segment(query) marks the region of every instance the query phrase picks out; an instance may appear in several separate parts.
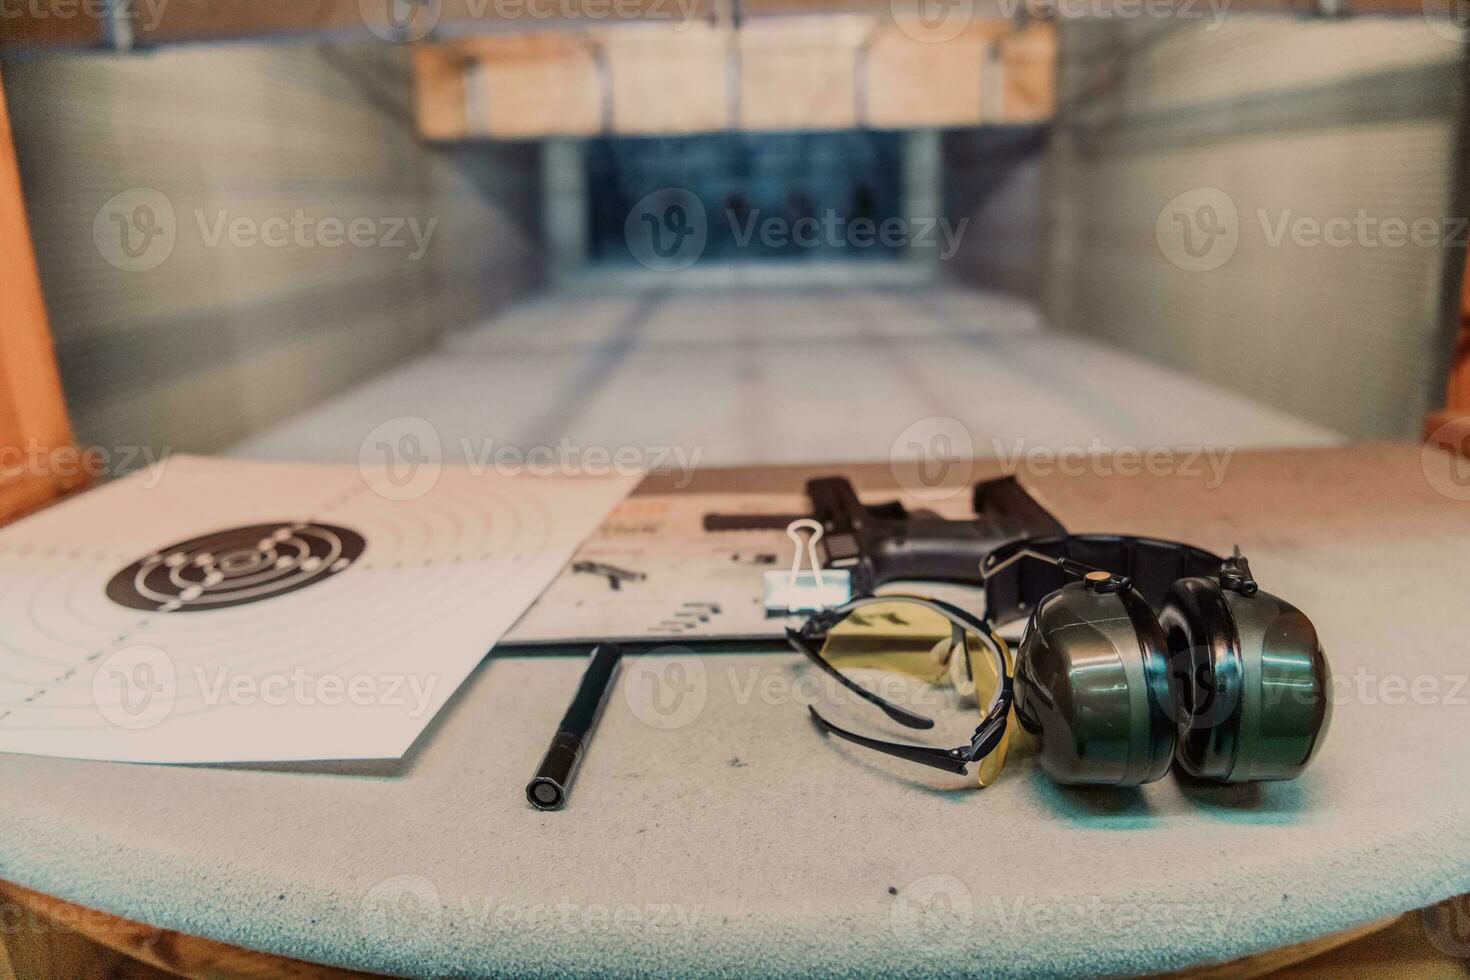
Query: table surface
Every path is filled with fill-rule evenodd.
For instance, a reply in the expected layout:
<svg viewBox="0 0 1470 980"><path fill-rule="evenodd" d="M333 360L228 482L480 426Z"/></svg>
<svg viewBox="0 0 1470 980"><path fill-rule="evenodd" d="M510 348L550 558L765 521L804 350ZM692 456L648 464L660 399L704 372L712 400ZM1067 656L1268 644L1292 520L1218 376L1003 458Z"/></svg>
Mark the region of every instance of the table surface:
<svg viewBox="0 0 1470 980"><path fill-rule="evenodd" d="M1247 551L1264 588L1293 600L1317 622L1336 675L1333 728L1315 764L1296 782L1226 788L1186 784L1171 777L1136 791L1078 791L1052 786L1022 753L991 789L862 754L817 736L792 690L802 667L789 654L669 655L682 700L653 713L626 663L566 811L543 814L526 805L522 789L579 678L576 658L489 658L401 763L165 768L0 755L0 877L96 909L256 949L356 968L423 974L659 971L699 975L805 970L919 976L986 972L1163 970L1277 947L1470 891L1470 835L1466 835L1470 609L1463 592L1470 547L1470 503L1410 446L1236 453L1219 487L1208 476L1021 475L1073 530L1145 533ZM800 487L800 470L703 475L691 490L731 480ZM871 484L873 468L848 468Z"/></svg>

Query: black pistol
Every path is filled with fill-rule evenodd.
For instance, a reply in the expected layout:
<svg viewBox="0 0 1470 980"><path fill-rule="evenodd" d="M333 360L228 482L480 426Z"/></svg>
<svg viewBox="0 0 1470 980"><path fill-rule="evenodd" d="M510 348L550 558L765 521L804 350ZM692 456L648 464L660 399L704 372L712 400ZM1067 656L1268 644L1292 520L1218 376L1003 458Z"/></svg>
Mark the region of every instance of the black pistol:
<svg viewBox="0 0 1470 980"><path fill-rule="evenodd" d="M706 514L702 525L707 532L785 528L793 521L809 517L821 523L825 531L820 543L824 567L849 570L854 595L870 595L879 585L898 580L932 580L981 585L980 564L993 549L1022 537L1065 533L1063 526L1010 475L978 483L973 489L973 518L949 521L928 510L909 510L898 500L869 505L862 503L848 480L837 476L808 480L805 489L813 507L810 515L740 515Z"/></svg>

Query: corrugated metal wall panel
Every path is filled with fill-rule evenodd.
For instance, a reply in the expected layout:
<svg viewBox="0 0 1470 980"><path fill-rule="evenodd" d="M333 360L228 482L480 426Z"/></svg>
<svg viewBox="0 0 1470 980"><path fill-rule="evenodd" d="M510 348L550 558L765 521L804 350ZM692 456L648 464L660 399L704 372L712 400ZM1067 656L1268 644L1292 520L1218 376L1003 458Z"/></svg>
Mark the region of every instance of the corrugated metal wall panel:
<svg viewBox="0 0 1470 980"><path fill-rule="evenodd" d="M1463 83L1463 52L1416 19L1325 22L1234 15L1218 29L1152 24L1067 24L1062 36L1060 108L1050 153L1048 317L1058 327L1099 336L1344 433L1368 437L1412 437L1442 385L1448 351L1443 293L1456 250L1458 120ZM1351 231L1347 246L1296 243L1291 232L1303 220L1356 219L1360 209L1375 224L1370 232ZM1389 245L1378 223L1387 218L1436 222L1435 245ZM1226 229L1218 251L1191 257L1183 237L1202 250L1217 226Z"/></svg>
<svg viewBox="0 0 1470 980"><path fill-rule="evenodd" d="M1406 17L1391 19L1366 17L1337 20L1231 13L1214 27L1208 19L1182 25L1159 19L1067 24L1065 82L1071 107L1106 96L1133 114L1167 108L1267 94L1288 94L1295 88L1356 80L1365 74L1421 66L1428 61L1451 59L1457 45L1429 29L1424 19ZM1095 84L1104 78L1113 84L1106 90Z"/></svg>
<svg viewBox="0 0 1470 980"><path fill-rule="evenodd" d="M536 148L489 144L448 149L425 147L413 132L407 52L391 46L250 46L181 48L147 55L68 54L4 63L4 71L33 234L65 388L80 439L104 447L148 446L211 452L423 349L447 328L478 319L514 299L541 278L536 219L539 181ZM156 268L133 271L111 265L94 237L94 219L113 195L140 186L161 192L174 210L175 245ZM389 235L400 218L402 247L325 245L315 241L323 220L370 219L375 240ZM284 247L231 243L228 222L296 221L299 213L307 231L304 246L292 230ZM412 218L422 233L435 221L421 256L407 223Z"/></svg>

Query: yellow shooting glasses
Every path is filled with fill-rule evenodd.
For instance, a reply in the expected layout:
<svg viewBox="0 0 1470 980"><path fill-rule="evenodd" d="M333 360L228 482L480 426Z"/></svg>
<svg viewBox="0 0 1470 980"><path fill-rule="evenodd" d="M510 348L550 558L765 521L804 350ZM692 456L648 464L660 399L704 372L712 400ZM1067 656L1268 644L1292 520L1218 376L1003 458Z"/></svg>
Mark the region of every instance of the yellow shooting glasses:
<svg viewBox="0 0 1470 980"><path fill-rule="evenodd" d="M886 595L859 598L811 616L800 630L787 629L788 642L854 695L882 710L891 720L910 729L933 729L935 721L876 693L869 678L874 671L905 677L934 688L949 688L962 699L974 698L981 718L968 744L952 748L897 742L862 735L832 723L812 706L808 709L823 731L875 751L962 775L976 762L979 786L989 786L1002 770L1014 725L1012 705L1013 660L1008 646L986 622L949 603L920 596Z"/></svg>

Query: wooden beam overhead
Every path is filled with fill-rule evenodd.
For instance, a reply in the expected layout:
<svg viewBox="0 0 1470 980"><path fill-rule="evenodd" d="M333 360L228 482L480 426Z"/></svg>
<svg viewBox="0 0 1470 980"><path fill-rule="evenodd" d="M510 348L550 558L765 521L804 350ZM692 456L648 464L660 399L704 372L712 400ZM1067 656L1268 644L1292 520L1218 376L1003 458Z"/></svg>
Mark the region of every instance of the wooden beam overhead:
<svg viewBox="0 0 1470 980"><path fill-rule="evenodd" d="M506 138L598 134L604 126L603 88L597 43L581 34L548 32L538 34L487 36L475 39L472 47L478 58L475 69L466 73L465 109L470 134Z"/></svg>
<svg viewBox="0 0 1470 980"><path fill-rule="evenodd" d="M462 52L451 46L419 45L414 48L413 58L415 103L419 132L428 139L443 140L466 137L470 132L466 111L467 58Z"/></svg>
<svg viewBox="0 0 1470 980"><path fill-rule="evenodd" d="M738 31L738 122L741 127L754 130L850 128L859 125L859 51L874 24L872 18L848 15L759 20L745 23Z"/></svg>
<svg viewBox="0 0 1470 980"><path fill-rule="evenodd" d="M1056 29L1054 23L1040 22L1010 34L999 41L1000 86L1000 121L1007 123L1041 122L1049 119L1055 114L1057 46Z"/></svg>
<svg viewBox="0 0 1470 980"><path fill-rule="evenodd" d="M849 16L754 20L734 29L694 23L685 28L651 25L583 32L482 36L426 46L416 61L420 129L431 140L471 137L524 138L563 135L690 133L730 129L773 130L954 126L1045 121L1054 112L1056 42L1054 26L1042 22L1018 30L1009 20L966 23L950 37L932 34L932 25Z"/></svg>
<svg viewBox="0 0 1470 980"><path fill-rule="evenodd" d="M921 21L905 18L879 25L867 50L865 125L881 128L978 125L987 119L985 88L999 86L999 78L986 64L993 56L993 46L1012 29L1008 21L985 21L963 24L956 30L942 20Z"/></svg>
<svg viewBox="0 0 1470 980"><path fill-rule="evenodd" d="M611 130L626 134L655 134L722 130L732 126L727 33L705 24L693 24L679 30L661 25L644 25L604 30L597 37L604 51L611 94Z"/></svg>

